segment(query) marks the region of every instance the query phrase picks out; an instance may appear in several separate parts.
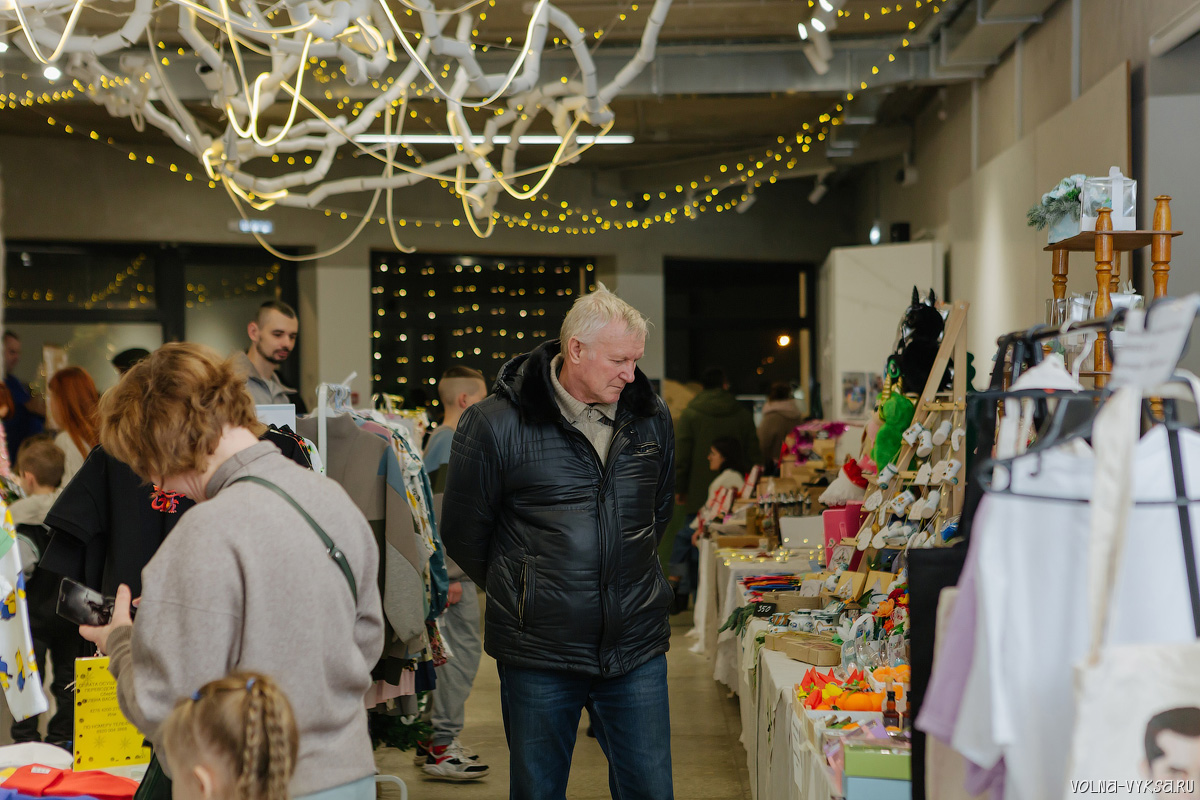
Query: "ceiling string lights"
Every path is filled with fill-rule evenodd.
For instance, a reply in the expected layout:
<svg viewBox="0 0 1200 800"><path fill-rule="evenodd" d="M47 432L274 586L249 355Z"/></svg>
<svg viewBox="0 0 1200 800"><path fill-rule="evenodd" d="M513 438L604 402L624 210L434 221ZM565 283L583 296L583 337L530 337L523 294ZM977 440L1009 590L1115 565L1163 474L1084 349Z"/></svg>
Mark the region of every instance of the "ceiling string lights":
<svg viewBox="0 0 1200 800"><path fill-rule="evenodd" d="M574 161L595 142L580 145L576 135L605 136L615 125L609 104L651 61L672 0L656 0L650 10L637 51L608 83L601 86L585 33L566 13L546 0L536 0L518 55L505 73L486 74L476 57L474 9L485 1L476 0L454 10L439 10L428 0L400 0L421 29L407 32L385 0L291 0L264 8L257 0L238 0L234 11L227 0L170 0L178 9L178 33L202 61L197 71L213 107L224 112L224 132L211 135L180 99L180 92L164 69L170 59L156 47L149 28L156 11L154 0L136 0L117 29L99 35L75 33L86 0L21 0L0 10L0 17L19 28L12 41L33 60L60 70L114 117L128 117L137 128L150 123L196 158L210 181L221 184L241 210L276 205L313 209L335 194L391 191L431 179L450 182L463 202L465 215L481 236L489 233L496 219L495 205L503 192L522 200L536 194L560 165ZM446 128L457 139L450 154L417 166L368 150L354 141L378 118L397 116L395 135L401 135L410 87L422 75L446 107ZM304 78L313 58L334 63L350 86L378 86L377 93L356 114L328 117L305 92L320 100L320 84ZM551 161L532 169L515 168L522 137L544 113L561 141ZM356 147L383 163L380 175L330 178L330 168L340 148ZM553 30L572 52L576 77L542 75L542 53ZM282 173L256 168L272 156L311 155L311 164ZM263 126L260 116L279 102L289 109L285 123ZM466 112L502 101L477 132ZM268 56L270 69L253 75L247 65L246 50ZM404 64L398 76L379 82L392 63ZM116 66L100 58L120 53ZM145 52L133 49L145 34ZM273 22L276 14L288 17L286 25ZM494 139L503 132L509 139L501 146ZM518 185L527 176L533 186Z"/></svg>
<svg viewBox="0 0 1200 800"><path fill-rule="evenodd" d="M462 200L465 220L481 235L489 235L496 224L543 233L594 234L611 230L644 230L652 226L736 208L765 183L775 183L799 166L795 151L804 154L827 140L833 126L841 124L846 104L854 99L853 92L791 135L776 137L779 146L729 159L700 175L659 191L642 193L642 202L610 199L608 207L583 208L539 193L558 165L574 160L612 127L611 111L591 115L588 92L605 105L653 57L654 43L670 0L656 2L644 29L641 48L614 80L601 91L580 75L590 61L583 31L561 40L576 56L576 76L535 87L523 96L509 98L505 108L480 109L481 102L463 100L469 88L487 99L497 91L522 89L539 33L544 47L546 29L535 24L540 19L553 19L544 0L534 10L524 46L509 72L475 81L462 61L449 90L443 87L457 49L438 27L448 15L460 14L459 34L471 18L461 16L485 0L476 0L459 9L440 11L403 0L410 17L416 9L426 35L413 31L415 56L400 76L370 78L370 85L381 92L370 104L337 101L350 109L351 122L343 114L330 119L305 96L303 86L323 86L331 80L331 59L347 55L346 35L352 39L364 29L346 30L331 54L329 42L318 40L315 17L293 9L293 24L263 32L282 7L264 14L247 0L241 6L258 38L237 27L244 19L231 13L225 0L209 0L212 7L197 6L188 0L172 0L181 5L180 29L196 31L196 20L206 20L226 32L232 53L241 53L237 43L261 50L265 40L287 40L298 58L288 61L284 45L265 51L280 59L287 75L295 74L295 88L285 77L278 80L279 93L289 101L289 123L259 134L258 112L269 105L269 90L279 69L247 81L244 61L212 60L223 55L195 33L187 41L211 51L199 73L213 93L213 105L226 109L230 121L222 140L193 136L155 104L196 125L178 100L171 102L171 87L160 70L168 61L165 44L148 42L150 57L144 60L126 53L120 61L125 75L104 70L78 74L79 64L99 65L94 55L75 52L69 39L63 47L71 63L72 88L54 92L0 95L0 107L48 103L84 94L106 105L115 116L128 116L137 126L149 119L192 152L206 143L199 156L204 170L198 177L170 162L169 169L185 178L224 188L247 218L246 206L262 210L273 205L299 206L362 222L339 248L349 243L373 217L380 192L386 192L390 207L392 189L432 179ZM445 98L450 134L437 134L455 142L451 157L423 160L402 132L409 97ZM530 144L526 131L536 115L549 112L556 131L552 142L559 146L552 162L533 169L515 170L515 152L524 144ZM355 154L381 161L384 173L378 177L324 180L334 159L342 159L339 147L355 147ZM390 212L377 220L388 227L396 247L405 251L395 227L462 226L461 219L396 219ZM267 178L252 177L243 166L259 158L304 168ZM330 207L330 196L373 190L375 195L368 211ZM511 214L495 208L502 191L519 198L549 203L548 207ZM815 19L848 17L839 0L808 0ZM368 123L379 116L396 120L396 132L363 142ZM349 83L368 79L372 63L360 52L360 72L343 63L336 73ZM465 118L464 110L490 110L493 115L477 134ZM62 131L84 135L124 151L111 139L63 123ZM432 71L427 63L435 45L429 31L438 30L440 66ZM384 15L399 38L405 34L382 1L374 16ZM938 0L918 0L908 8L938 13ZM42 5L65 9L70 3L45 4L21 2L26 14ZM144 115L134 114L134 104L120 98L142 96ZM489 159L494 147L504 145L500 169ZM601 126L588 135L576 133L584 120ZM33 39L58 50L40 27ZM397 163L396 150L402 146L414 164ZM387 63L397 59L393 39L387 39ZM905 6L881 6L879 14L900 13ZM276 251L257 234L260 243L281 258L296 258ZM312 117L297 123L295 118L303 107ZM288 184L301 183L310 190L302 194ZM597 48L607 31L599 30L595 35ZM916 17L907 20L907 30L916 29ZM130 159L141 162L144 158L127 150ZM334 99L331 90L323 89L325 100ZM871 75L879 74L880 65L872 65ZM569 142L581 146L567 153ZM144 156L145 163L156 164L152 156ZM639 213L650 205L656 206L652 212ZM888 53L887 62L895 61L895 53ZM533 185L523 182L541 176ZM905 37L900 48L910 46Z"/></svg>

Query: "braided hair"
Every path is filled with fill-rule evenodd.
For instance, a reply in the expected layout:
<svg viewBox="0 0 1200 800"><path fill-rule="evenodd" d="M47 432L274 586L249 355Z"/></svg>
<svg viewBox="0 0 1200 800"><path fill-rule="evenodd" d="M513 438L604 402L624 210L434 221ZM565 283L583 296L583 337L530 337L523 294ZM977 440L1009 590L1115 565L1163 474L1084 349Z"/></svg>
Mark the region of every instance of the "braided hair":
<svg viewBox="0 0 1200 800"><path fill-rule="evenodd" d="M233 780L233 796L238 800L288 800L288 787L296 766L299 736L290 703L281 688L268 676L247 672L235 672L222 679L208 683L191 697L178 703L165 723L163 743L173 771L178 773L177 760L191 753L208 752L218 757L227 767Z"/></svg>

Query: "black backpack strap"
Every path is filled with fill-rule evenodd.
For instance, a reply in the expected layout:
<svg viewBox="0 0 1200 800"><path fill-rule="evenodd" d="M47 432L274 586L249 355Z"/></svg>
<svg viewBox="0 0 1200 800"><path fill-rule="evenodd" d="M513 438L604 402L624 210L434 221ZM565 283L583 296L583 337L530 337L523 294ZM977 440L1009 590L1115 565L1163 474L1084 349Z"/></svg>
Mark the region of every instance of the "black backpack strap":
<svg viewBox="0 0 1200 800"><path fill-rule="evenodd" d="M284 499L299 513L321 540L324 545L329 556L342 572L356 604L358 600L356 582L349 564L344 554L314 519L285 491L274 483L257 476L244 476L233 481L233 483L249 482L257 484L269 489Z"/></svg>

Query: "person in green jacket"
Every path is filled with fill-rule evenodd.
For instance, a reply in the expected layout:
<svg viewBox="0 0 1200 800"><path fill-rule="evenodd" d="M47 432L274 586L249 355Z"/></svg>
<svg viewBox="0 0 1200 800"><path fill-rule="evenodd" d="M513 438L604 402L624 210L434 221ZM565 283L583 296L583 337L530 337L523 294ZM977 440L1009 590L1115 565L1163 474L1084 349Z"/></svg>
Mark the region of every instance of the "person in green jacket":
<svg viewBox="0 0 1200 800"><path fill-rule="evenodd" d="M702 390L683 411L675 427L676 445L676 503L685 507L688 517L682 528L676 531L674 544L668 566L669 580L675 595L673 613L680 613L688 607L689 599L696 591L698 580L697 548L691 541L691 520L708 499L709 487L724 467L714 470L709 457L715 441L731 439L740 445L740 454L745 456L744 468L761 463L761 451L752 415L729 391L729 386L724 370L711 367L702 377Z"/></svg>
<svg viewBox="0 0 1200 800"><path fill-rule="evenodd" d="M720 437L735 437L741 444L748 463L752 465L761 463L761 451L752 414L729 391L729 385L724 371L718 368L709 368L702 377L702 391L695 396L681 415L676 425L676 471L677 503L683 506L689 515L694 515L706 502L708 487L717 475L708 465L708 454L713 442Z"/></svg>

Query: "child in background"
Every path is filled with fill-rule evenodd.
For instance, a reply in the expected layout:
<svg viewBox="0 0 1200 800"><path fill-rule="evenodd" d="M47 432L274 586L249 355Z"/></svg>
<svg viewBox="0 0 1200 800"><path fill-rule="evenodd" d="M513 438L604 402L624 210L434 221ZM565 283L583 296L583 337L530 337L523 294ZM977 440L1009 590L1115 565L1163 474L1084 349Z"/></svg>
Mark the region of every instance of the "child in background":
<svg viewBox="0 0 1200 800"><path fill-rule="evenodd" d="M78 633L77 627L56 615L57 594L60 577L37 567L49 539L49 532L43 524L46 515L56 499L64 472L65 456L49 434L39 434L23 440L17 455L16 472L26 496L12 504L10 510L16 530L28 604L35 656L39 672L44 675L45 655L49 651L53 665L52 693L57 709L47 725L46 742L71 750L74 730L74 699L69 687L74 681L74 661L88 652L87 644ZM41 742L37 717L12 724L11 733L14 742Z"/></svg>
<svg viewBox="0 0 1200 800"><path fill-rule="evenodd" d="M9 509L15 525L42 525L57 496L65 468L65 453L56 445L51 434L38 434L23 441L17 455L16 476L26 496L13 503ZM23 550L22 555L22 565L28 567Z"/></svg>
<svg viewBox="0 0 1200 800"><path fill-rule="evenodd" d="M178 702L164 724L163 743L165 765L172 776L173 797L177 800L288 800L288 788L296 766L299 738L291 706L285 694L271 678L257 673L237 672L205 685L191 698Z"/></svg>

